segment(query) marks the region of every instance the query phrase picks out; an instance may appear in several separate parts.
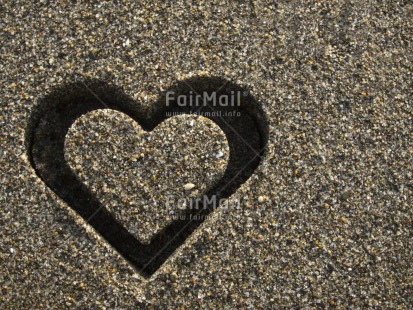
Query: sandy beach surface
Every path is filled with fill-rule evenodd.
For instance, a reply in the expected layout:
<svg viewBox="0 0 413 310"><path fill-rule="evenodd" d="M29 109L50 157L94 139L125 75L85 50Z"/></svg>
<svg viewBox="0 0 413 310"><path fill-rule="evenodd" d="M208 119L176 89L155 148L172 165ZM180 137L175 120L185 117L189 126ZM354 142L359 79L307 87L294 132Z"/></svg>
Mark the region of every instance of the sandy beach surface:
<svg viewBox="0 0 413 310"><path fill-rule="evenodd" d="M138 1L40 1L3 1L0 5L0 98L1 110L0 159L1 181L0 208L0 309L86 308L99 309L211 309L348 308L408 309L413 303L413 5L411 1ZM194 199L205 196L224 199L206 211L188 213L193 219L175 220ZM213 115L186 99L216 92L223 100L211 109L221 114ZM174 203L167 204L172 194Z"/></svg>

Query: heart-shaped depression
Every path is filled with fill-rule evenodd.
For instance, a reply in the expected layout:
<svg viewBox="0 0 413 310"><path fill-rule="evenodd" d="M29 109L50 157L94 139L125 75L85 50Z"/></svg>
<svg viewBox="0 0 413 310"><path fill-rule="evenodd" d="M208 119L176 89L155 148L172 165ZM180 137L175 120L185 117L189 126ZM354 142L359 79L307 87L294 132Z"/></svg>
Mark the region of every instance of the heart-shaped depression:
<svg viewBox="0 0 413 310"><path fill-rule="evenodd" d="M210 201L219 202L233 194L241 184L250 177L261 161L268 138L268 130L264 112L259 104L246 89L226 80L216 77L196 77L178 83L162 94L158 100L151 104L142 104L131 99L118 87L96 80L86 80L65 85L39 100L39 104L33 110L26 134L26 142L30 161L38 176L58 195L99 233L145 277L152 275L165 261L194 231L217 205L206 203L203 207L185 209L185 216L175 219L153 236L149 244L144 244L134 237L110 211L97 199L95 194L81 181L65 160L64 147L68 130L77 119L86 113L103 108L121 111L133 119L146 131L151 131L159 124L174 115L195 114L207 117L219 126L226 137L230 154L228 164L221 179L204 194Z"/></svg>

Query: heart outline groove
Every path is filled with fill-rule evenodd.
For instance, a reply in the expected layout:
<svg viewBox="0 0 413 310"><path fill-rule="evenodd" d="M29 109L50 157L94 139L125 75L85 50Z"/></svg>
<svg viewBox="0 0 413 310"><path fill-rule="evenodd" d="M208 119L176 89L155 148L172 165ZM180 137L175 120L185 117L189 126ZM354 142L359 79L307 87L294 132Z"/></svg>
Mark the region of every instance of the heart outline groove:
<svg viewBox="0 0 413 310"><path fill-rule="evenodd" d="M67 132L76 119L87 113L97 109L108 108L125 113L133 119L145 130L149 132L162 122L173 115L197 113L214 121L224 133L228 141L230 156L227 167L222 178L205 195L210 198L215 195L216 201L227 199L252 175L264 156L268 138L268 127L264 112L258 101L243 87L219 77L196 77L179 82L161 94L158 100L148 105L134 101L120 88L99 80L89 80L67 83L41 98L32 111L26 133L26 144L29 160L36 173L51 190L60 197L90 225L138 271L143 277L148 278L167 260L204 221L213 210L213 206L205 205L199 210L186 210L185 216L174 220L152 238L148 246L141 243L125 229L80 180L64 159L64 143ZM237 93L242 94L238 105L214 105L208 100L202 107L179 104L176 98L183 96L187 97L205 93L210 94L214 92L219 96L224 95L229 96ZM174 93L174 100L167 100L167 93Z"/></svg>

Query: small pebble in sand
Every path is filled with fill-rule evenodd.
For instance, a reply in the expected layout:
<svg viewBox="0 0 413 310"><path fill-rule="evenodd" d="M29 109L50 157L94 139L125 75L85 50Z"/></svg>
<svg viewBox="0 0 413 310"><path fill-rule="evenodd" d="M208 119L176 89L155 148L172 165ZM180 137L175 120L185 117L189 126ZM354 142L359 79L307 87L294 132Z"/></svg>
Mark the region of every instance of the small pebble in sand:
<svg viewBox="0 0 413 310"><path fill-rule="evenodd" d="M192 190L195 186L196 185L192 183L188 183L184 185L184 188L187 192L188 191Z"/></svg>

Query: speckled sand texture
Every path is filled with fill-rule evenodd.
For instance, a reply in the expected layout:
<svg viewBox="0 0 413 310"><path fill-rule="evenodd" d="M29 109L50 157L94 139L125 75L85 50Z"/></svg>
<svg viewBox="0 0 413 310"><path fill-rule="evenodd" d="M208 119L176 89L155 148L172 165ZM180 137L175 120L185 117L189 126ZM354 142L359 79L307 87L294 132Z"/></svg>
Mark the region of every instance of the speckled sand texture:
<svg viewBox="0 0 413 310"><path fill-rule="evenodd" d="M1 179L0 214L0 309L82 308L105 309L175 308L186 309L350 308L409 309L413 303L413 17L413 3L406 1L254 1L130 1L81 1L3 1L0 5L0 60L1 110L0 159ZM173 84L196 76L201 77L219 76L249 90L262 107L268 123L268 144L260 165L253 174L236 192L241 199L241 207L233 210L218 208L150 278L145 279L90 226L41 180L31 165L28 153L31 114L44 96L67 83L97 79L122 88L125 93L149 111L154 100ZM187 132L189 119L171 118L184 134L197 140L187 143L164 132L161 127L141 139L135 136L117 137L113 127L101 127L100 121L92 122L95 116L79 120L69 132L66 157L76 171L101 193L106 189L78 150L95 151L92 164L103 165L116 149L127 151L127 139L149 144L142 152L155 148L163 156L171 146L149 140L152 135L159 135L162 141L174 140L182 153L201 165L185 167L181 158L173 157L163 167L178 166L182 174L173 188L168 186L167 170L149 158L136 181L149 183L134 194L150 199L164 193L151 188L152 180L142 177L155 168L156 185L181 191L186 182L205 188L213 181L212 173L222 173L213 156L227 144L220 130L212 123L194 125L194 129L205 131L198 136ZM105 181L119 189L119 200L129 190L113 169ZM138 126L116 113L107 112L97 118L113 125L123 118L122 126ZM96 141L110 144L108 152L91 143L89 136L97 132ZM113 136L117 144L111 144L99 134L102 130ZM111 208L116 201L102 193L101 199ZM121 220L132 224L131 213ZM211 156L205 161L198 160L203 154ZM88 127L82 134L80 121ZM108 168L118 164L106 163Z"/></svg>
<svg viewBox="0 0 413 310"><path fill-rule="evenodd" d="M175 217L179 216L184 201L201 196L222 177L229 155L228 145L225 137L217 125L207 118L185 115L172 117L156 127L153 132L147 133L133 120L125 114L108 109L91 112L76 120L66 136L65 155L70 167L77 173L79 178L135 237L143 243L148 243L153 235L161 230Z"/></svg>

